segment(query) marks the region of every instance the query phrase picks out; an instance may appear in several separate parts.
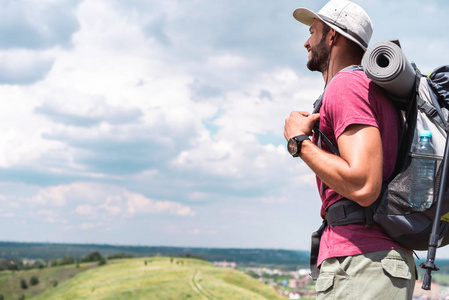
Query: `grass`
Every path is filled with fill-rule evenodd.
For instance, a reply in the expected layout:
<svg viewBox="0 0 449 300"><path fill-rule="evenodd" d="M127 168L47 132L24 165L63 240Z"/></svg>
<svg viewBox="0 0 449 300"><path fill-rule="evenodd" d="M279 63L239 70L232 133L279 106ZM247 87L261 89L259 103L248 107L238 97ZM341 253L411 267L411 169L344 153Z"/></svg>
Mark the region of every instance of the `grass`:
<svg viewBox="0 0 449 300"><path fill-rule="evenodd" d="M38 270L15 272L16 274L0 272L0 285L11 285L11 289L3 291L6 300L15 299L20 295L20 275L29 278L33 275L38 275L40 282L38 286L26 290L26 299L44 300L59 299L183 299L255 299L285 299L270 287L237 270L224 268L218 268L205 261L194 259L182 258L152 257L150 258L141 258L110 260L105 266L97 267L93 265L82 265L77 273L75 266L67 267L60 267ZM55 288L50 284L56 275L59 280L58 284Z"/></svg>
<svg viewBox="0 0 449 300"><path fill-rule="evenodd" d="M84 264L77 268L76 269L75 265L52 268L37 269L22 271L0 271L0 295L4 296L6 300L11 299L18 299L22 294L25 295L26 299L42 293L48 289L58 285L61 282L68 280L77 274L77 273L85 271L96 266L96 264ZM39 284L32 286L29 279L33 276L37 276L39 280ZM22 279L26 281L28 285L28 289L22 289L20 282Z"/></svg>

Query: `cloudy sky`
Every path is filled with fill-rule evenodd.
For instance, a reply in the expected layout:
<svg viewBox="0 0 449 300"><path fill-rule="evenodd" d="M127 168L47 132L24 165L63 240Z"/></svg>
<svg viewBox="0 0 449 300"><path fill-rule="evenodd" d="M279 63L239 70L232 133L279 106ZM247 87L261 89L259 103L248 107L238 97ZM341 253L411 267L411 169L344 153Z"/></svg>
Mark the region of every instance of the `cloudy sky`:
<svg viewBox="0 0 449 300"><path fill-rule="evenodd" d="M309 250L309 235L321 222L318 213L320 205L313 175L299 159L294 159L286 152L283 134L284 120L292 110L309 110L324 86L320 74L310 72L305 68L307 53L302 45L308 36L308 28L292 18L294 8L304 6L318 11L327 1L211 0L66 0L0 0L0 128L0 241L27 241L211 247L252 247ZM372 42L399 37L406 55L425 73L440 65L448 63L449 26L446 21L449 5L447 1L408 1L406 6L397 1L383 0L360 1L373 20L375 29Z"/></svg>

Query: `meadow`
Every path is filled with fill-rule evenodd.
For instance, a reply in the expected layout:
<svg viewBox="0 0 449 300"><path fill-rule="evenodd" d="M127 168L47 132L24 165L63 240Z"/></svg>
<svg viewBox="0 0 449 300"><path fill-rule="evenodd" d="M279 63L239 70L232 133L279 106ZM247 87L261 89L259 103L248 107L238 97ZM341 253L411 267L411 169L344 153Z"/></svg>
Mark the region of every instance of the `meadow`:
<svg viewBox="0 0 449 300"><path fill-rule="evenodd" d="M83 263L76 267L75 265L19 271L0 271L0 295L3 295L5 300L14 299L33 299L37 300L68 299L193 299L285 299L272 288L261 283L248 275L236 270L227 268L218 268L203 260L189 258L169 257L151 257L109 260L106 265L100 266L95 263ZM39 284L30 285L25 289L21 288L21 281L29 282L32 276L39 278Z"/></svg>

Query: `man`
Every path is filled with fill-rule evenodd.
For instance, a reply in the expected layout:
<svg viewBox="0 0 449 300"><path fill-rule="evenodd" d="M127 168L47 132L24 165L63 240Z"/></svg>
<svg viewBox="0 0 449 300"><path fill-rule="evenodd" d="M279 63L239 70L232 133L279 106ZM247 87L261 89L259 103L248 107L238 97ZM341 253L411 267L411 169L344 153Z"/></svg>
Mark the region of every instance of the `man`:
<svg viewBox="0 0 449 300"><path fill-rule="evenodd" d="M288 142L288 148L293 157L300 157L316 175L322 202L321 217L328 220L336 203L348 202L356 208L357 213L375 202L381 191L382 183L393 171L396 159L397 143L402 120L398 112L383 90L369 80L364 72L349 66L360 65L372 34L372 23L365 11L360 6L345 0L331 0L317 14L305 8L296 9L293 15L299 21L309 26L310 36L304 45L308 52L308 69L321 72L326 85L319 113L292 112L285 122L284 136ZM380 227L365 220L343 225L327 225L322 233L317 263L320 268L316 285L317 299L412 299L416 273L415 263L411 251L402 248L387 236ZM336 147L340 155L335 155L327 145L320 140L315 129L312 142L309 138L317 121L319 121L319 129Z"/></svg>

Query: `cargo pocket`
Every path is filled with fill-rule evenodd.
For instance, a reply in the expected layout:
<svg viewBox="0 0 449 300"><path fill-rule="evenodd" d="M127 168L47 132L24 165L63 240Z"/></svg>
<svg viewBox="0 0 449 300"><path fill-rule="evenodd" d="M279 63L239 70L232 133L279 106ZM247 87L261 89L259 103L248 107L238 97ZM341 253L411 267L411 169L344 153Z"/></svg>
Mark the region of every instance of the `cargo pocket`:
<svg viewBox="0 0 449 300"><path fill-rule="evenodd" d="M400 259L390 258L386 258L382 259L381 263L383 268L385 272L393 277L398 278L409 280L412 278L412 275L409 267L405 261Z"/></svg>
<svg viewBox="0 0 449 300"><path fill-rule="evenodd" d="M334 284L334 274L332 273L322 273L324 274L320 274L316 282L316 292L319 293L323 293L327 294L331 292Z"/></svg>

